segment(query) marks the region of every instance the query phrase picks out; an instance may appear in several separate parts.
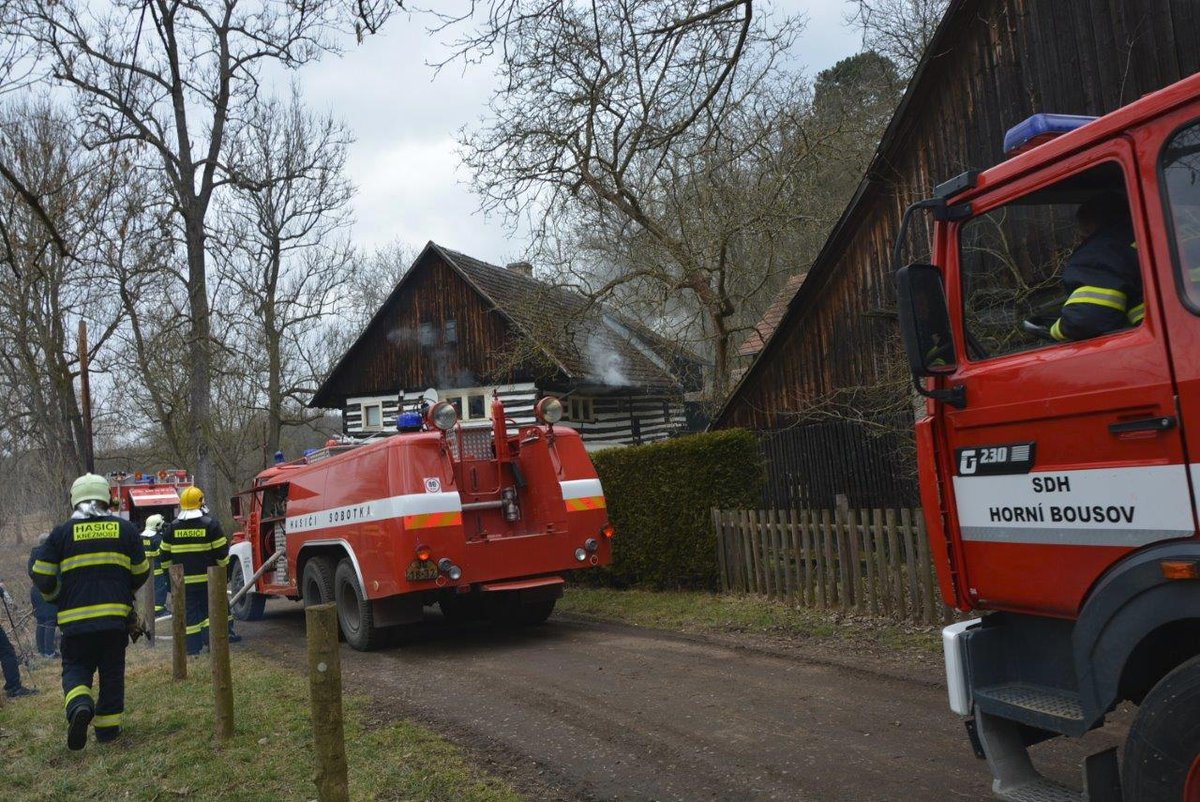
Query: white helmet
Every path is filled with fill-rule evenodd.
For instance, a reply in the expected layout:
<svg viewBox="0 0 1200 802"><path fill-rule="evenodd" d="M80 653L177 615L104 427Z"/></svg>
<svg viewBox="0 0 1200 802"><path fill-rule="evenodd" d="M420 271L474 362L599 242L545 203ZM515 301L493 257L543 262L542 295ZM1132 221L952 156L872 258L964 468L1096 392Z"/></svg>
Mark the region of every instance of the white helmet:
<svg viewBox="0 0 1200 802"><path fill-rule="evenodd" d="M164 524L164 517L160 514L153 514L146 519L143 534L148 535L152 535L158 532Z"/></svg>

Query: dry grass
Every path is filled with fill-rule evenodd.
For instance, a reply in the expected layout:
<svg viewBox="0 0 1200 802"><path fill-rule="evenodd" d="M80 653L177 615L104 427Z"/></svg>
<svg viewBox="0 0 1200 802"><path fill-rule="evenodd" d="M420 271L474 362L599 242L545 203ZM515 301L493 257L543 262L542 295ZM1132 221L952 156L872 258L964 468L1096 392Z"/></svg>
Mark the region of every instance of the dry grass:
<svg viewBox="0 0 1200 802"><path fill-rule="evenodd" d="M41 665L32 675L41 695L17 700L0 709L0 759L4 767L4 800L243 800L251 802L314 800L312 741L306 677L252 655L235 651L233 663L236 733L230 743L217 747L212 740L212 685L207 657L191 662L188 681L172 682L169 650L161 645L152 650L139 646L130 648L124 736L115 744L99 745L93 739L82 753L67 751L57 663ZM476 802L506 802L520 798L507 784L476 769L461 750L421 727L408 723L370 719L367 700L346 696L346 737L352 798L356 800L472 800Z"/></svg>

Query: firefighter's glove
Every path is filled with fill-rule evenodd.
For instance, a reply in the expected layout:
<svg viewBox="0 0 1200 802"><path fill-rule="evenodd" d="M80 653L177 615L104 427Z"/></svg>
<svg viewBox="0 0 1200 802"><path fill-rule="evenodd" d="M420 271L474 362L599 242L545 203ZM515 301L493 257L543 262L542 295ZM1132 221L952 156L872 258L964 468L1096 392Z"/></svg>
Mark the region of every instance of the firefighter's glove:
<svg viewBox="0 0 1200 802"><path fill-rule="evenodd" d="M131 611L126 620L126 630L131 643L136 643L140 637L147 634L144 623L135 611Z"/></svg>

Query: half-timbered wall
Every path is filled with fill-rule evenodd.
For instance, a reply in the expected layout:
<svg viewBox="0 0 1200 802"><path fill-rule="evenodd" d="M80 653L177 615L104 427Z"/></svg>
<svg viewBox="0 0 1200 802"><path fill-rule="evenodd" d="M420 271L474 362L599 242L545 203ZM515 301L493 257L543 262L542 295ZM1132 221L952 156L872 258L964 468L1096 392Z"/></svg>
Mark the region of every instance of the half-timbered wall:
<svg viewBox="0 0 1200 802"><path fill-rule="evenodd" d="M890 252L904 206L965 169L988 167L1001 161L1004 131L1036 112L1100 115L1200 70L1200 5L1190 0L959 0L953 4L927 59L883 140L869 180L858 192L794 298L777 331L726 404L713 426L770 429L793 423L843 388L876 386L895 373L896 331ZM918 224L910 237L910 259L922 258L929 232Z"/></svg>

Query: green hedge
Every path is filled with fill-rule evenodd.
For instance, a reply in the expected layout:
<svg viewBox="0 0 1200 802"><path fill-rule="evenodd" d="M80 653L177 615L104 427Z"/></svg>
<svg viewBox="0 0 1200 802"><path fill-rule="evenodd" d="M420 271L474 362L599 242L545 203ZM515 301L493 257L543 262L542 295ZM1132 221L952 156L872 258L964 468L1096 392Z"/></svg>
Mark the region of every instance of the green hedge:
<svg viewBox="0 0 1200 802"><path fill-rule="evenodd" d="M715 537L711 521L711 508L756 508L764 478L764 466L753 434L742 429L693 435L652 445L606 450L592 455L605 492L610 518L616 529L613 567L590 575L603 583L618 586L640 585L659 588L715 590L719 584Z"/></svg>

